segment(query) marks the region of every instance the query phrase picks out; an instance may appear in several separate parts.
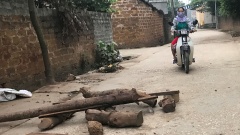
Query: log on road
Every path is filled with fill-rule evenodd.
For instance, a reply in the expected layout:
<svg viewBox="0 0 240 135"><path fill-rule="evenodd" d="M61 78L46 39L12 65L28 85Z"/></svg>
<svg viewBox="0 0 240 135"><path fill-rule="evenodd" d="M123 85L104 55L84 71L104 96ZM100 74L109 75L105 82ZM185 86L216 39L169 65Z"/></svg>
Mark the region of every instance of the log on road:
<svg viewBox="0 0 240 135"><path fill-rule="evenodd" d="M62 123L73 116L73 113L68 113L64 114L61 114L50 117L47 117L41 118L41 121L39 125L38 126L39 129L42 130L46 130L51 129L58 125Z"/></svg>
<svg viewBox="0 0 240 135"><path fill-rule="evenodd" d="M139 98L140 96L136 90L132 89L127 93L123 93L116 95L109 95L97 97L89 98L78 100L68 101L64 103L50 106L44 107L39 108L30 110L22 111L12 113L4 114L0 114L0 122L4 122L11 121L20 120L30 118L37 117L41 115L57 112L69 110L79 109L93 106L98 105L107 104L110 106L116 105L123 104L138 102L140 101ZM154 96L149 96L151 97L144 98L143 100L155 99L158 97Z"/></svg>
<svg viewBox="0 0 240 135"><path fill-rule="evenodd" d="M89 91L88 88L84 87L82 87L81 89L80 87L80 92L82 93L84 98L87 98L96 97L110 95L115 95L124 94L124 93L126 94L131 93L131 90L127 89L115 89L103 91ZM152 107L155 107L157 103L157 99L152 99L150 100L146 100L142 102L146 104L147 104ZM134 90L138 93L139 97L139 98L144 97L149 97L152 95L149 95L143 92L137 91L137 90L133 88L132 90Z"/></svg>
<svg viewBox="0 0 240 135"><path fill-rule="evenodd" d="M120 128L125 127L138 127L142 125L143 121L143 115L141 111L137 113L133 112L120 112L116 111L108 112L101 110L90 109L86 111L86 120L91 121L97 121L103 124L104 125L108 125L112 127L116 127Z"/></svg>
<svg viewBox="0 0 240 135"><path fill-rule="evenodd" d="M162 100L161 99L159 103L158 103L161 108L162 106L162 110L166 113L173 112L175 111L176 104L174 98L173 99L172 95L165 95Z"/></svg>

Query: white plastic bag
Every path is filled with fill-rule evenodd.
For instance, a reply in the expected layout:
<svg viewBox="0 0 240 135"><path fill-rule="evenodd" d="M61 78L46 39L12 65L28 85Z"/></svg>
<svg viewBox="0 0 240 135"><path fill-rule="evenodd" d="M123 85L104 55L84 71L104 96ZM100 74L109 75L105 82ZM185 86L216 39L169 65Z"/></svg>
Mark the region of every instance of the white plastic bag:
<svg viewBox="0 0 240 135"><path fill-rule="evenodd" d="M0 88L0 102L5 101L10 101L15 99L17 97L15 96L28 97L32 97L32 93L30 91L24 90L20 90L18 91L14 89L6 88Z"/></svg>

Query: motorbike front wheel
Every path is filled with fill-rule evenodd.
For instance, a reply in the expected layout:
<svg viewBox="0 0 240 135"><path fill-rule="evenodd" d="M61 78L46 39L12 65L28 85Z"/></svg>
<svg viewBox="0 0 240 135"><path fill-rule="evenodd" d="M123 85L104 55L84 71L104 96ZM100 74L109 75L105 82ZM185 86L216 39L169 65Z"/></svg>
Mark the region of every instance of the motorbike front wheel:
<svg viewBox="0 0 240 135"><path fill-rule="evenodd" d="M184 52L184 65L185 73L187 73L188 75L189 71L189 53L188 52Z"/></svg>

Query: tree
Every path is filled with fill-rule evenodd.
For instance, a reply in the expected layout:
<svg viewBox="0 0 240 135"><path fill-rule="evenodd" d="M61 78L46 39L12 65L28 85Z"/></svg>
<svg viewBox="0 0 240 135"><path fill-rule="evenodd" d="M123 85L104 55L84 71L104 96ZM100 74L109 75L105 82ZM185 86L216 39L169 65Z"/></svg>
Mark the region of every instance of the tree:
<svg viewBox="0 0 240 135"><path fill-rule="evenodd" d="M52 84L55 82L52 69L51 64L49 58L48 52L48 48L43 35L41 28L40 28L38 20L36 14L36 10L34 0L28 0L28 4L30 16L31 21L34 28L36 32L38 40L39 40L40 47L42 52L42 54L45 70L45 74L47 83Z"/></svg>
<svg viewBox="0 0 240 135"><path fill-rule="evenodd" d="M45 7L52 8L57 8L61 7L75 9L86 10L90 11L105 12L114 12L114 9L111 8L111 5L115 2L117 2L117 0L35 0L36 4L37 7L41 8Z"/></svg>
<svg viewBox="0 0 240 135"><path fill-rule="evenodd" d="M194 9L195 9L200 12L209 12L213 15L215 15L215 0L192 0L190 4L193 10ZM220 5L220 3L218 0L217 2L217 7L221 6Z"/></svg>
<svg viewBox="0 0 240 135"><path fill-rule="evenodd" d="M185 6L185 2L184 4L181 0L174 0L174 5L176 8Z"/></svg>
<svg viewBox="0 0 240 135"><path fill-rule="evenodd" d="M220 14L222 15L236 17L240 17L240 1L238 0L220 0L221 5L220 8Z"/></svg>

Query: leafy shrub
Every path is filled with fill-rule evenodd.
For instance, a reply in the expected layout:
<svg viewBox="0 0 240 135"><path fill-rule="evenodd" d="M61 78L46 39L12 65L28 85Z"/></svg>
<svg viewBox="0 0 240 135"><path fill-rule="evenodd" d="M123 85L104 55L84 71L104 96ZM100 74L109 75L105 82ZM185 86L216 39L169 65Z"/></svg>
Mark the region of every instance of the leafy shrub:
<svg viewBox="0 0 240 135"><path fill-rule="evenodd" d="M121 61L122 59L119 52L119 51L114 47L118 45L114 42L108 43L102 42L104 41L99 41L99 43L97 45L97 62L99 66L109 65L114 63L117 62Z"/></svg>

